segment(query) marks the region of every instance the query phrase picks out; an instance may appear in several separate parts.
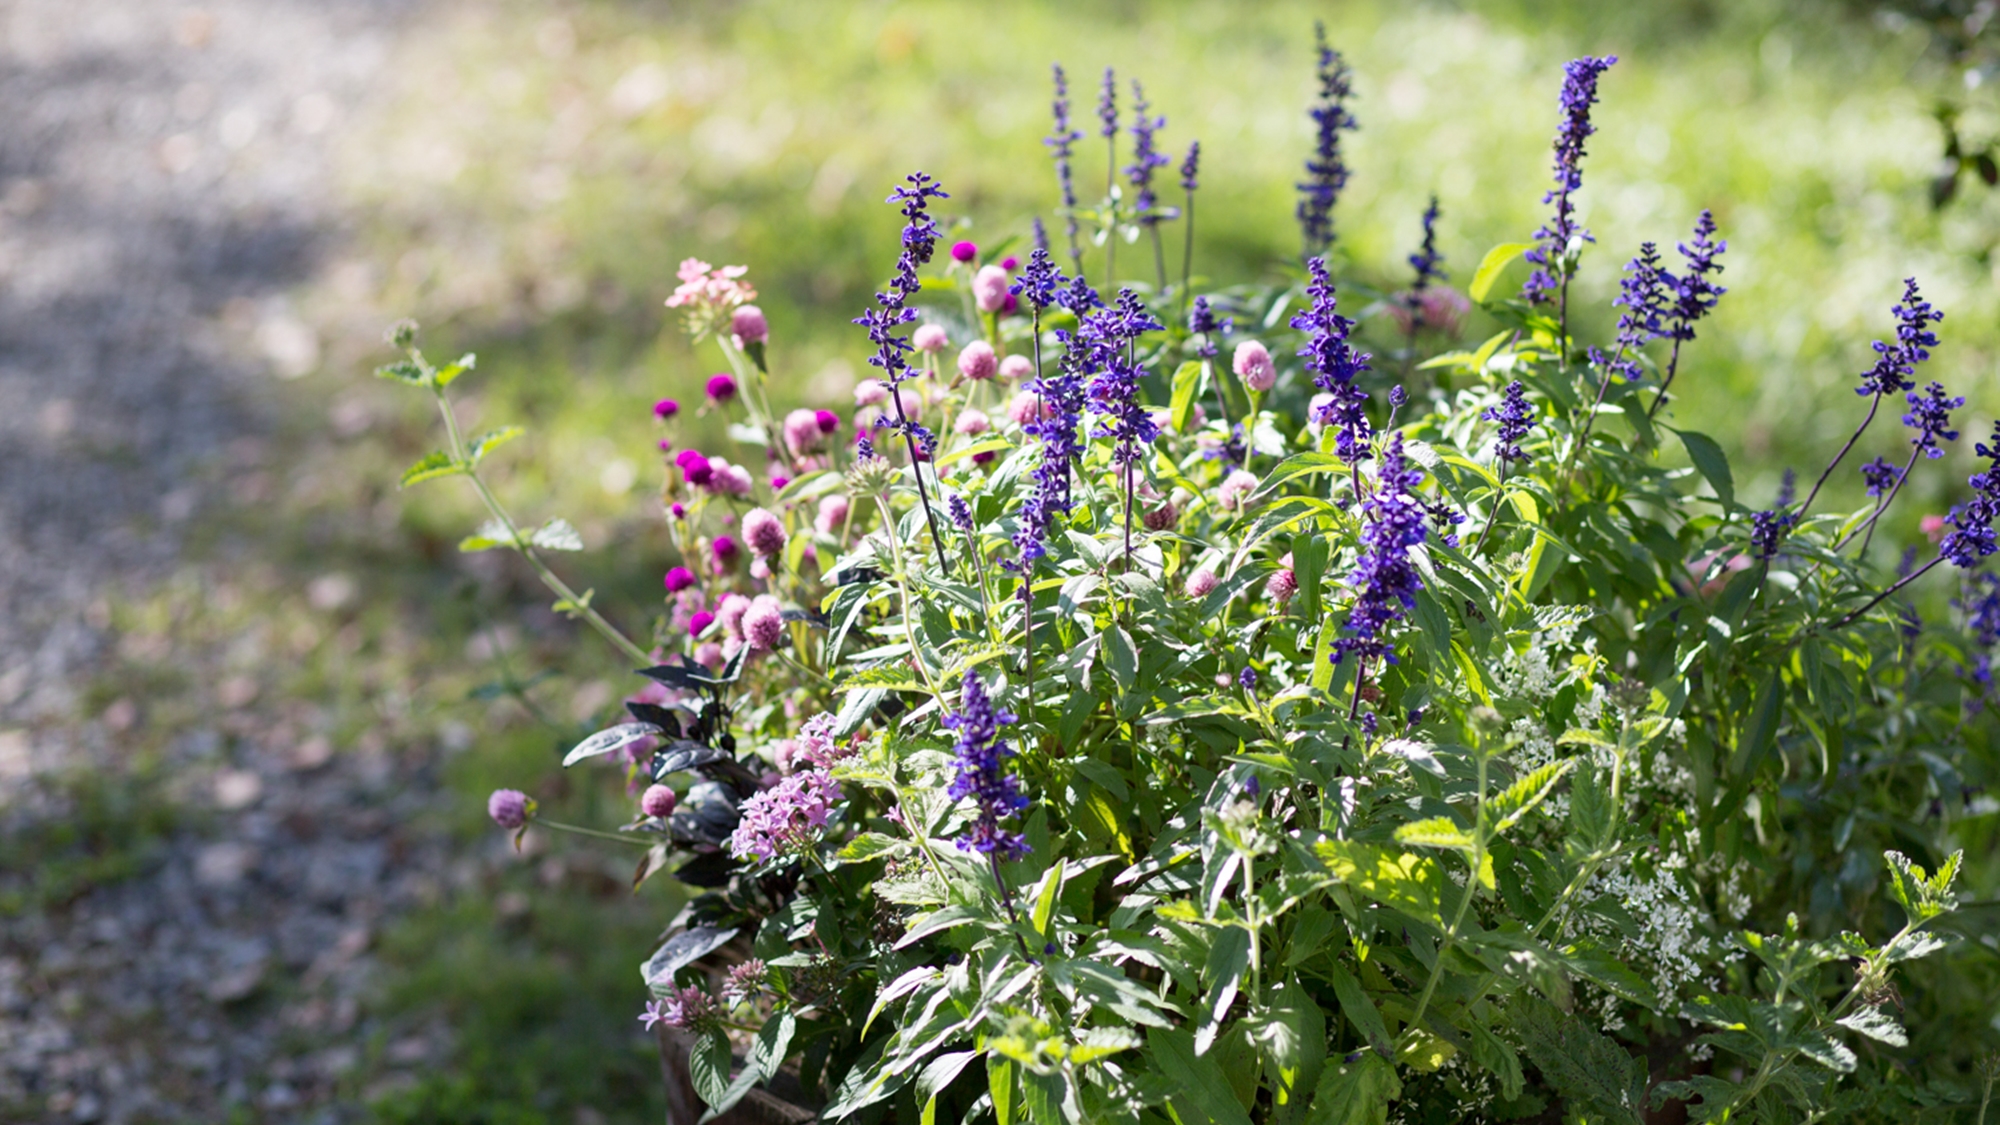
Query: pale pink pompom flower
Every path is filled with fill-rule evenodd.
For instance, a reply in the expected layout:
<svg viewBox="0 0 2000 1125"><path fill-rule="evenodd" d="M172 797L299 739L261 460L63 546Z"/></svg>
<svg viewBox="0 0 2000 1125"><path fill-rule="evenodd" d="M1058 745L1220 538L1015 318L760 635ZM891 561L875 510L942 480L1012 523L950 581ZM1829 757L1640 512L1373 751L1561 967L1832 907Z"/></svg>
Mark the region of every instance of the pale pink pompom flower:
<svg viewBox="0 0 2000 1125"><path fill-rule="evenodd" d="M1272 574L1266 585L1266 594L1281 607L1285 605L1298 593L1298 582L1295 572L1290 569L1280 569Z"/></svg>
<svg viewBox="0 0 2000 1125"><path fill-rule="evenodd" d="M1048 413L1046 406L1038 395L1031 391L1022 391L1013 396L1008 405L1008 413L1011 420L1018 424L1023 425L1046 418Z"/></svg>
<svg viewBox="0 0 2000 1125"><path fill-rule="evenodd" d="M1225 508L1236 508L1241 506L1258 487L1259 478L1244 470L1238 469L1231 472L1218 487L1216 499L1218 503Z"/></svg>
<svg viewBox="0 0 2000 1125"><path fill-rule="evenodd" d="M981 380L993 377L998 372L998 359L991 346L982 340L975 340L959 352L957 363L960 373L968 379Z"/></svg>
<svg viewBox="0 0 2000 1125"><path fill-rule="evenodd" d="M771 595L761 595L754 599L744 613L741 622L745 641L753 651L768 651L777 647L783 635L782 605Z"/></svg>
<svg viewBox="0 0 2000 1125"><path fill-rule="evenodd" d="M972 281L972 289L976 305L981 311L990 313L1000 311L1005 304L1010 283L1007 272L997 265L990 264L978 270Z"/></svg>
<svg viewBox="0 0 2000 1125"><path fill-rule="evenodd" d="M770 557L782 554L786 546L787 536L782 520L766 509L760 507L752 509L744 515L741 525L743 540L757 556Z"/></svg>
<svg viewBox="0 0 2000 1125"><path fill-rule="evenodd" d="M854 402L857 407L876 406L887 402L889 394L889 387L884 381L873 379L868 379L858 383L854 390Z"/></svg>
<svg viewBox="0 0 2000 1125"><path fill-rule="evenodd" d="M938 353L950 345L946 331L942 326L934 324L925 324L918 327L913 333L911 339L912 345L916 350L926 353Z"/></svg>
<svg viewBox="0 0 2000 1125"><path fill-rule="evenodd" d="M824 435L819 423L817 411L800 407L787 414L782 424L783 438L787 448L795 458L817 447Z"/></svg>
<svg viewBox="0 0 2000 1125"><path fill-rule="evenodd" d="M953 428L958 433L966 435L977 435L985 432L991 427L990 418L982 411L975 408L965 410L955 422Z"/></svg>
<svg viewBox="0 0 2000 1125"><path fill-rule="evenodd" d="M751 604L751 599L741 594L731 593L723 597L718 606L716 613L716 619L727 636L740 638L742 634L742 620Z"/></svg>
<svg viewBox="0 0 2000 1125"><path fill-rule="evenodd" d="M761 309L754 305L743 305L733 311L731 321L732 334L738 347L754 343L760 344L768 342L769 329L767 318Z"/></svg>
<svg viewBox="0 0 2000 1125"><path fill-rule="evenodd" d="M1214 571L1206 567L1195 570L1188 578L1183 588L1188 597L1204 597L1215 589L1219 580Z"/></svg>
<svg viewBox="0 0 2000 1125"><path fill-rule="evenodd" d="M1233 356L1232 368L1248 388L1259 393L1267 392L1275 386L1276 376L1275 364L1264 344L1254 340L1238 343Z"/></svg>
<svg viewBox="0 0 2000 1125"><path fill-rule="evenodd" d="M831 495L820 498L815 524L816 529L823 534L835 534L844 524L849 514L849 498L843 495Z"/></svg>
<svg viewBox="0 0 2000 1125"><path fill-rule="evenodd" d="M1020 355L1009 355L1000 361L998 373L1001 377L1010 381L1017 381L1034 375L1034 364L1028 357Z"/></svg>

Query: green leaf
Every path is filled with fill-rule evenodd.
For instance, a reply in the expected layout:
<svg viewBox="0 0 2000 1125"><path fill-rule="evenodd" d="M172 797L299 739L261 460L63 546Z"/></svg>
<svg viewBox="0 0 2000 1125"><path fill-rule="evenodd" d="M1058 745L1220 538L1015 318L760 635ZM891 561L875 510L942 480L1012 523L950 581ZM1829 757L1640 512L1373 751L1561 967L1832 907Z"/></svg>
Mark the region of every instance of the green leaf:
<svg viewBox="0 0 2000 1125"><path fill-rule="evenodd" d="M1483 812L1493 820L1495 834L1506 832L1541 804L1560 781L1575 766L1575 759L1560 759L1546 764L1522 777L1506 790L1489 801Z"/></svg>
<svg viewBox="0 0 2000 1125"><path fill-rule="evenodd" d="M464 473L464 466L453 459L449 453L444 451L434 451L421 459L404 472L398 487L403 488L434 479Z"/></svg>
<svg viewBox="0 0 2000 1125"><path fill-rule="evenodd" d="M378 367L374 373L376 377L397 381L414 386L427 386L427 380L423 369L416 363L405 360Z"/></svg>
<svg viewBox="0 0 2000 1125"><path fill-rule="evenodd" d="M1172 1099L1181 1121L1211 1123L1215 1125L1250 1125L1250 1119L1232 1093L1228 1076L1214 1058L1196 1055L1191 1035L1185 1028L1150 1028L1147 1034L1147 1043L1157 1060L1157 1071L1179 1088Z"/></svg>
<svg viewBox="0 0 2000 1125"><path fill-rule="evenodd" d="M1200 389L1203 363L1197 360L1190 360L1182 364L1175 372L1171 385L1171 402L1170 411L1172 427L1178 432L1186 433L1192 416L1193 406Z"/></svg>
<svg viewBox="0 0 2000 1125"><path fill-rule="evenodd" d="M1708 481L1725 508L1735 507L1733 479L1727 459L1721 448L1713 439L1702 433L1694 431L1685 431L1667 427L1680 437L1697 471Z"/></svg>
<svg viewBox="0 0 2000 1125"><path fill-rule="evenodd" d="M1376 847L1342 840L1322 840L1314 847L1321 862L1341 881L1363 895L1434 927L1443 928L1440 906L1444 875L1434 861L1410 852L1390 853Z"/></svg>
<svg viewBox="0 0 2000 1125"><path fill-rule="evenodd" d="M840 849L836 856L838 860L847 863L864 862L887 855L901 854L909 850L910 845L889 835L873 832L862 832Z"/></svg>
<svg viewBox="0 0 2000 1125"><path fill-rule="evenodd" d="M1250 962L1250 937L1248 931L1238 926L1226 926L1215 932L1214 944L1210 947L1203 972L1204 981L1209 985L1209 993L1203 1004L1202 1020L1193 1040L1195 1054L1206 1055L1222 1025L1237 995Z"/></svg>
<svg viewBox="0 0 2000 1125"><path fill-rule="evenodd" d="M1049 927L1060 890L1067 873L1067 864L1059 861L1044 874L1035 902L1031 918L1032 928L1047 942L1052 936Z"/></svg>
<svg viewBox="0 0 2000 1125"><path fill-rule="evenodd" d="M1488 294L1508 265L1515 259L1536 246L1535 242L1512 242L1499 244L1487 252L1477 268L1468 289L1468 295L1474 302L1485 303Z"/></svg>
<svg viewBox="0 0 2000 1125"><path fill-rule="evenodd" d="M584 546L580 533L566 520L559 517L551 519L533 533L530 539L531 546L549 550L566 551L581 551Z"/></svg>
<svg viewBox="0 0 2000 1125"><path fill-rule="evenodd" d="M1907 1032L1893 1016L1880 1007L1865 1007L1837 1021L1838 1025L1874 1040L1896 1047L1905 1047L1909 1044Z"/></svg>
<svg viewBox="0 0 2000 1125"><path fill-rule="evenodd" d="M491 431L472 440L467 447L469 461L476 466L486 455L503 444L525 434L525 429L519 426L511 425Z"/></svg>
<svg viewBox="0 0 2000 1125"><path fill-rule="evenodd" d="M989 1091L995 1115L995 1125L1014 1125L1016 1119L1014 1111L1014 1064L1009 1060L989 1054L988 1063Z"/></svg>
<svg viewBox="0 0 2000 1125"><path fill-rule="evenodd" d="M1511 1100L1519 1096L1525 1086L1525 1078L1518 1056L1512 1047L1496 1035L1483 1023L1475 1021L1471 1027L1471 1055L1474 1062L1483 1067L1500 1080L1503 1099Z"/></svg>
<svg viewBox="0 0 2000 1125"><path fill-rule="evenodd" d="M445 387L462 375L473 370L476 366L476 354L467 353L454 362L438 369L435 374L436 384L440 387Z"/></svg>
<svg viewBox="0 0 2000 1125"><path fill-rule="evenodd" d="M1401 1095L1402 1086L1392 1066L1371 1053L1352 1063L1326 1069L1317 1086L1306 1125L1386 1125L1389 1104Z"/></svg>
<svg viewBox="0 0 2000 1125"><path fill-rule="evenodd" d="M1339 960L1335 959L1330 973L1331 981L1343 1015L1359 1034L1364 1038L1380 1057L1386 1060L1392 1054L1392 1039L1376 1006L1363 989L1359 981Z"/></svg>
<svg viewBox="0 0 2000 1125"><path fill-rule="evenodd" d="M1121 692L1130 692L1136 683L1138 667L1138 657L1132 639L1122 626L1114 624L1100 634L1104 662L1111 672Z"/></svg>
<svg viewBox="0 0 2000 1125"><path fill-rule="evenodd" d="M1441 816L1402 824L1395 829L1394 836L1396 842L1412 846L1444 848L1470 852L1474 845L1474 838L1449 817Z"/></svg>
<svg viewBox="0 0 2000 1125"><path fill-rule="evenodd" d="M942 467L981 453L1005 451L1014 447L1014 443L1007 438L999 437L984 440L941 455L937 458L936 465Z"/></svg>
<svg viewBox="0 0 2000 1125"><path fill-rule="evenodd" d="M1617 1125L1643 1125L1641 1117L1648 1085L1647 1065L1576 1017L1568 1016L1529 993L1522 992L1509 1001L1508 1016L1533 1061L1550 1085L1579 1108Z"/></svg>
<svg viewBox="0 0 2000 1125"><path fill-rule="evenodd" d="M460 552L476 552L501 547L513 548L519 546L508 526L498 519L490 519L481 525L474 535L460 541L459 548Z"/></svg>
<svg viewBox="0 0 2000 1125"><path fill-rule="evenodd" d="M938 1096L980 1052L972 1051L943 1053L930 1061L917 1080L917 1095L923 1102L921 1125L936 1125L937 1101Z"/></svg>
<svg viewBox="0 0 2000 1125"><path fill-rule="evenodd" d="M1252 1029L1251 1038L1261 1049L1267 1061L1264 1071L1272 1078L1273 1125L1282 1125L1303 1120L1325 1062L1327 1040L1324 1011L1295 978L1279 989L1261 1026Z"/></svg>
<svg viewBox="0 0 2000 1125"><path fill-rule="evenodd" d="M1264 477L1259 489L1259 496L1270 494L1275 491L1285 482L1304 475L1331 473L1348 473L1350 464L1332 453L1306 452L1293 455L1278 464Z"/></svg>
<svg viewBox="0 0 2000 1125"><path fill-rule="evenodd" d="M729 1075L732 1059L729 1041L723 1031L718 1028L700 1037L691 1049L689 1061L689 1072L695 1091L705 1104L719 1103L727 1096L730 1084Z"/></svg>

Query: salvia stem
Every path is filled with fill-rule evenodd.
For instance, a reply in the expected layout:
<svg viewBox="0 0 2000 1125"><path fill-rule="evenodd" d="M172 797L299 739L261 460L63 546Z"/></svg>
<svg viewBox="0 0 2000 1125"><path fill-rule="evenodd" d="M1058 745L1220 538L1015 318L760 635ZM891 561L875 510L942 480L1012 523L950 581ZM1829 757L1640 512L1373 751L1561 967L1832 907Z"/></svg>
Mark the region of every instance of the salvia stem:
<svg viewBox="0 0 2000 1125"><path fill-rule="evenodd" d="M1830 628L1839 629L1851 623L1888 598L1919 578L1945 560L1946 555L1940 555L1887 588L1865 604L1831 625Z"/></svg>
<svg viewBox="0 0 2000 1125"><path fill-rule="evenodd" d="M1871 398L1870 409L1862 422L1820 475L1797 511L1801 519L1810 508L1818 493L1834 470L1852 449L1878 412L1883 393L1879 390Z"/></svg>

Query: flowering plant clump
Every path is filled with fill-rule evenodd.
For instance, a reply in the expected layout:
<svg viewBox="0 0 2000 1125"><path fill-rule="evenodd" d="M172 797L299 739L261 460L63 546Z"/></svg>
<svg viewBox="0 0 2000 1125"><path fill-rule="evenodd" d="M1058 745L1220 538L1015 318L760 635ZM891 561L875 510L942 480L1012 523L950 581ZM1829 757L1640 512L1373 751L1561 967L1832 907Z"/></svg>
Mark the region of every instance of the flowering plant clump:
<svg viewBox="0 0 2000 1125"><path fill-rule="evenodd" d="M1674 267L1649 242L1622 274L1615 337L1598 345L1572 336L1571 288L1592 238L1577 220L1590 115L1614 59L1577 59L1562 81L1547 225L1487 255L1462 293L1445 274L1432 199L1410 288L1341 278L1325 254L1343 184L1351 72L1324 41L1298 213L1308 259L1273 279L1198 293L1190 283L1198 150L1190 146L1178 208L1162 201L1165 121L1137 83L1122 127L1115 76L1105 73L1096 118L1108 157L1101 203L1078 198L1085 146L1058 66L1051 137L1062 244L1001 256L963 240L937 255L944 187L917 171L888 195L905 220L889 283L859 318L877 375L855 389L852 412L772 408L784 330L756 311L746 269L685 262L671 304L728 365L704 390L743 452L681 447L677 402L660 402L664 601L645 643L632 640L546 560L584 545L568 522L518 525L480 477L480 463L518 428L465 439L447 390L473 363L432 364L404 326L385 375L434 394L449 440L403 480L465 476L493 517L463 548L514 550L638 672L627 719L576 745L563 764L621 762L637 807L616 832L551 823L523 792L495 793L490 814L506 830L571 829L641 847L638 882L665 871L695 893L644 972L647 1024L685 1037L693 1089L717 1112L782 1074L827 1122L1966 1121L1991 1093L1993 975L1954 894L1961 872L1991 894L1998 582L1987 569L2000 513L2000 423L1965 479L1928 464L1955 449L1965 400L1918 379L1942 316L1906 281L1862 384L1858 426L1799 500L1790 478L1769 509L1746 505L1719 439L1675 426L1667 392L1722 300L1720 222L1704 210ZM1953 504L1906 553L1883 518L1918 478ZM1155 250L1150 281L1119 273L1117 246L1146 237ZM1162 229L1188 228L1179 279L1168 276ZM1496 295L1498 279L1520 257L1532 269L1519 298ZM1912 438L1871 425L1898 398ZM1474 303L1494 331L1459 340Z"/></svg>

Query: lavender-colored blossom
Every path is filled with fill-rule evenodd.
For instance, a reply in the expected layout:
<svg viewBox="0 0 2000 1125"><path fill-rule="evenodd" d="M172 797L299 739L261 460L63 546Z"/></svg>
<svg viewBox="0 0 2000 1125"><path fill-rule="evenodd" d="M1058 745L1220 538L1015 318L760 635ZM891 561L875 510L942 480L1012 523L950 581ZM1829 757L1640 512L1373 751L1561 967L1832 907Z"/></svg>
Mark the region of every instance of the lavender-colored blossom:
<svg viewBox="0 0 2000 1125"><path fill-rule="evenodd" d="M1643 242L1639 254L1625 266L1626 276L1621 279L1619 296L1612 303L1625 309L1617 323L1617 343L1620 351L1627 354L1634 353L1646 343L1669 335L1666 321L1669 311L1669 287L1673 279L1661 266L1657 248L1653 242Z"/></svg>
<svg viewBox="0 0 2000 1125"><path fill-rule="evenodd" d="M1097 112L1101 124L1100 135L1108 140L1114 139L1119 131L1119 120L1116 102L1117 93L1115 75L1112 68L1107 67L1104 72Z"/></svg>
<svg viewBox="0 0 2000 1125"><path fill-rule="evenodd" d="M1422 481L1422 472L1407 465L1400 431L1390 431L1376 475L1376 488L1363 503L1364 523L1360 536L1360 558L1350 581L1359 590L1341 637L1335 641L1333 663L1338 664L1351 654L1364 661L1379 655L1396 664L1397 658L1385 632L1415 606L1415 593L1424 587L1410 552L1426 539L1426 505L1412 492Z"/></svg>
<svg viewBox="0 0 2000 1125"><path fill-rule="evenodd" d="M1238 674L1237 681L1240 687L1245 690L1254 689L1258 681L1258 675L1253 667L1245 666Z"/></svg>
<svg viewBox="0 0 2000 1125"><path fill-rule="evenodd" d="M1727 290L1711 281L1711 275L1722 272L1723 266L1715 260L1727 249L1727 241L1712 240L1716 227L1711 211L1704 209L1698 217L1691 243L1677 244L1677 250L1687 263L1687 269L1678 275L1662 272L1662 278L1671 290L1671 298L1665 311L1669 324L1663 335L1678 341L1694 340L1695 336L1693 325L1714 308Z"/></svg>
<svg viewBox="0 0 2000 1125"><path fill-rule="evenodd" d="M1079 256L1079 222L1074 213L1077 202L1073 173L1073 144L1084 135L1072 127L1067 79L1060 64L1052 66L1054 85L1053 115L1054 127L1044 143L1051 148L1058 180L1061 205L1064 210L1071 258Z"/></svg>
<svg viewBox="0 0 2000 1125"><path fill-rule="evenodd" d="M1198 190L1198 179L1200 156L1200 141L1196 140L1191 142L1179 170L1181 182L1184 191L1191 194Z"/></svg>
<svg viewBox="0 0 2000 1125"><path fill-rule="evenodd" d="M1444 257L1436 247L1436 223L1440 214L1439 199L1433 194L1422 219L1423 237L1419 251L1409 256L1408 260L1416 274L1410 290L1413 300L1433 283L1444 279L1446 274L1442 267Z"/></svg>
<svg viewBox="0 0 2000 1125"><path fill-rule="evenodd" d="M1333 397L1313 415L1313 422L1338 426L1337 453L1349 463L1367 458L1372 430L1364 409L1369 395L1356 384L1357 375L1368 370L1370 354L1353 349L1348 337L1355 323L1337 312L1337 295L1323 257L1316 257L1307 262L1311 279L1307 291L1311 307L1290 319L1290 326L1312 334L1299 353L1316 386Z"/></svg>
<svg viewBox="0 0 2000 1125"><path fill-rule="evenodd" d="M997 710L975 671L966 673L959 710L941 720L946 728L957 732L956 759L957 775L946 792L954 801L972 797L978 807L971 827L956 842L962 850L975 851L1002 859L1018 859L1030 850L1024 835L1006 830L1001 824L1028 805L1009 763L1015 752L1007 740L999 737L999 727L1015 722L1014 714Z"/></svg>
<svg viewBox="0 0 2000 1125"><path fill-rule="evenodd" d="M1032 248L1048 253L1050 244L1045 226L1039 214L1031 219L1032 243Z"/></svg>
<svg viewBox="0 0 2000 1125"><path fill-rule="evenodd" d="M1959 432L1950 428L1949 411L1963 407L1965 400L1963 396L1947 397L1941 384L1931 381L1922 392L1911 391L1905 397L1912 410L1903 416L1902 421L1906 426L1918 431L1910 443L1932 460L1945 455L1937 440L1940 436L1947 441L1957 440Z"/></svg>
<svg viewBox="0 0 2000 1125"><path fill-rule="evenodd" d="M524 827L533 810L533 802L521 791L510 789L497 789L490 795L488 805L489 816L502 829L515 830Z"/></svg>
<svg viewBox="0 0 2000 1125"><path fill-rule="evenodd" d="M1942 320L1944 315L1920 298L1916 279L1912 277L1905 280L1905 289L1902 299L1891 309L1898 321L1897 338L1894 343L1875 341L1872 346L1879 359L1863 376L1856 394L1884 396L1913 389L1916 385L1913 378L1916 366L1931 357L1929 349L1940 343L1930 326Z"/></svg>
<svg viewBox="0 0 2000 1125"><path fill-rule="evenodd" d="M1511 382L1505 390L1503 399L1498 405L1486 408L1480 418L1498 423L1495 454L1502 461L1528 461L1530 456L1520 447L1520 442L1537 423L1534 410L1526 397L1524 384L1518 379Z"/></svg>
<svg viewBox="0 0 2000 1125"><path fill-rule="evenodd" d="M1996 422L1990 443L1976 443L1977 454L1989 461L1986 468L1967 479L1975 494L1969 502L1954 507L1945 522L1954 530L1947 533L1941 544L1941 556L1961 568L1969 568L1996 551L1995 521L2000 518L2000 422Z"/></svg>
<svg viewBox="0 0 2000 1125"><path fill-rule="evenodd" d="M1467 520L1464 513L1452 508L1446 500L1441 499L1424 505L1432 526L1437 531L1440 541L1447 546L1456 549L1459 545L1459 541L1455 528Z"/></svg>
<svg viewBox="0 0 2000 1125"><path fill-rule="evenodd" d="M1524 286L1521 297L1532 303L1545 303L1558 288L1560 264L1573 240L1593 241L1588 231L1577 224L1572 194L1582 186L1581 164L1587 139L1596 130L1590 119L1591 106L1596 102L1599 76L1618 60L1613 56L1594 58L1585 56L1567 63L1561 95L1562 120L1553 143L1555 187L1545 194L1542 202L1556 205L1550 220L1536 232L1537 246L1524 256L1536 268Z"/></svg>
<svg viewBox="0 0 2000 1125"><path fill-rule="evenodd" d="M649 1002L639 1019L647 1030L652 1030L655 1024L663 1024L672 1029L685 1031L694 1030L713 1022L716 1015L714 1002L707 992L697 986L690 986L673 992L663 998L657 998Z"/></svg>
<svg viewBox="0 0 2000 1125"><path fill-rule="evenodd" d="M947 509L951 522L962 532L970 536L974 529L973 517L969 506L963 496L955 494L948 499Z"/></svg>
<svg viewBox="0 0 2000 1125"><path fill-rule="evenodd" d="M762 959L751 958L732 967L727 974L721 990L723 997L731 1003L746 1004L756 999L765 991L769 978L769 968Z"/></svg>
<svg viewBox="0 0 2000 1125"><path fill-rule="evenodd" d="M1150 103L1146 100L1141 84L1135 80L1132 85L1134 100L1134 118L1131 128L1133 139L1133 162L1124 169L1134 190L1133 207L1141 224L1152 225L1169 216L1156 211L1158 202L1152 183L1155 171L1170 164L1169 158L1158 152L1155 141L1156 134L1167 123L1164 116L1150 116Z"/></svg>
<svg viewBox="0 0 2000 1125"><path fill-rule="evenodd" d="M1358 121L1345 105L1351 94L1351 74L1340 54L1328 45L1323 23L1315 21L1318 95L1308 114L1315 126L1315 145L1313 154L1306 164L1306 180L1296 185L1302 197L1295 211L1302 230L1305 256L1322 255L1335 238L1333 210L1350 174L1342 156L1340 132L1358 129Z"/></svg>
<svg viewBox="0 0 2000 1125"><path fill-rule="evenodd" d="M1883 458L1878 457L1875 461L1863 464L1860 468L1869 497L1879 498L1890 492L1901 479L1901 469Z"/></svg>
<svg viewBox="0 0 2000 1125"><path fill-rule="evenodd" d="M1756 558L1768 560L1774 557L1785 535L1797 520L1797 515L1780 506L1773 509L1754 513L1752 519L1751 542Z"/></svg>
<svg viewBox="0 0 2000 1125"><path fill-rule="evenodd" d="M840 786L826 771L815 769L798 771L769 789L757 792L741 804L741 817L729 843L733 855L739 859L766 862L783 855L797 854L818 843L840 798Z"/></svg>
<svg viewBox="0 0 2000 1125"><path fill-rule="evenodd" d="M1156 331L1163 327L1146 309L1132 289L1122 289L1114 306L1087 316L1079 327L1079 338L1089 341L1094 370L1088 385L1088 394L1099 421L1091 436L1113 438L1117 444L1113 459L1121 466L1131 465L1158 436L1159 427L1140 399L1140 381L1146 372L1142 366L1129 358L1132 343L1145 332Z"/></svg>
<svg viewBox="0 0 2000 1125"><path fill-rule="evenodd" d="M1059 293L1066 280L1045 247L1038 246L1031 253L1027 264L1010 288L1010 292L1027 300L1039 314L1057 302Z"/></svg>
<svg viewBox="0 0 2000 1125"><path fill-rule="evenodd" d="M1216 317L1207 296L1197 296L1193 300L1189 315L1189 332L1203 338L1194 350L1199 358L1211 359L1219 352L1216 337L1229 334L1233 328L1233 317Z"/></svg>

